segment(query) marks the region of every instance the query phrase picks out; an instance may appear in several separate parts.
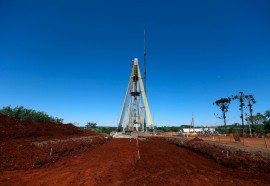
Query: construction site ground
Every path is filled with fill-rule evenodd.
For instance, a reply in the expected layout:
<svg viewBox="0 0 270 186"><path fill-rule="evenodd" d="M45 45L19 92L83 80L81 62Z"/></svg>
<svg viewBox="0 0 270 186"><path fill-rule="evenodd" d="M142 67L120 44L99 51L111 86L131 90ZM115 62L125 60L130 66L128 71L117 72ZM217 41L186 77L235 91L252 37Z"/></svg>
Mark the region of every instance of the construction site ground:
<svg viewBox="0 0 270 186"><path fill-rule="evenodd" d="M92 132L83 132L71 125L57 125L49 123L43 125L30 121L17 121L0 114L0 185L6 186L15 185L41 186L52 185L58 186L77 185L158 185L270 185L269 157L269 153L265 152L264 153L238 149L221 144L210 142L197 138L188 139L173 137L154 137L130 138L111 138L106 142L105 134L99 134Z"/></svg>
<svg viewBox="0 0 270 186"><path fill-rule="evenodd" d="M37 168L30 170L23 170L5 171L0 173L0 185L93 185L270 185L270 175L262 172L256 173L222 166L211 159L193 152L184 148L178 147L174 144L168 142L161 138L148 138L150 139L139 140L139 155L137 147L135 138L130 143L130 139L113 139L106 143L73 155L63 157L55 162L49 163Z"/></svg>

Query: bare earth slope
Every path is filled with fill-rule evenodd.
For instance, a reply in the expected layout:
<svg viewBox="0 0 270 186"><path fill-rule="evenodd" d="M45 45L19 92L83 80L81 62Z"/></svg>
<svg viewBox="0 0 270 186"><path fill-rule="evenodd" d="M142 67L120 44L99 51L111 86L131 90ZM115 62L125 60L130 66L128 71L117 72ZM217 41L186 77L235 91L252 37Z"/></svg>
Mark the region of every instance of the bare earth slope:
<svg viewBox="0 0 270 186"><path fill-rule="evenodd" d="M129 141L129 139L112 139L110 141L91 150L71 156L64 157L53 164L48 164L36 169L24 171L7 171L0 173L0 185L79 185L270 185L270 174L256 174L245 171L224 167L209 159L192 152L188 150L169 143L162 139L157 139L139 140L139 146L140 158L138 161L138 153L135 140Z"/></svg>
<svg viewBox="0 0 270 186"><path fill-rule="evenodd" d="M2 172L16 170L27 170L39 167L45 164L53 163L64 156L73 155L103 143L105 142L104 136L91 131L83 131L71 124L57 124L49 122L45 123L39 123L29 120L23 121L19 121L4 115L0 113L0 174Z"/></svg>

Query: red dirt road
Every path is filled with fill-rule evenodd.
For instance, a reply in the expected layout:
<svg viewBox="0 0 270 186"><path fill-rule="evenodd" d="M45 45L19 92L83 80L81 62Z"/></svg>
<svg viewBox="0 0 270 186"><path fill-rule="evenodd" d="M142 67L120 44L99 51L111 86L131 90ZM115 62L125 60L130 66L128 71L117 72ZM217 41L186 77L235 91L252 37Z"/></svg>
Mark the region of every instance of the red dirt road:
<svg viewBox="0 0 270 186"><path fill-rule="evenodd" d="M8 171L0 173L0 185L55 185L59 186L64 185L156 185L246 185L270 185L270 175L256 174L224 167L207 158L169 143L164 140L160 139L139 140L139 144L140 160L138 160L138 155L135 139L130 143L129 139L113 139L105 144L76 155L64 157L55 163L43 166L44 167L26 171Z"/></svg>

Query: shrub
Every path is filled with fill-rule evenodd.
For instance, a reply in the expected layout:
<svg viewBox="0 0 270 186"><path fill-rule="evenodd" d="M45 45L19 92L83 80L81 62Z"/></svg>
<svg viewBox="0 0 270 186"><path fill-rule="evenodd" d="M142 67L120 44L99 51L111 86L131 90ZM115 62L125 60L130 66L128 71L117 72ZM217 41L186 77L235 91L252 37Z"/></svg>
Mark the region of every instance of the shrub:
<svg viewBox="0 0 270 186"><path fill-rule="evenodd" d="M29 119L38 122L47 122L60 123L58 124L63 123L63 119L55 117L50 116L46 113L45 112L37 111L30 109L25 108L22 106L18 106L14 108L9 107L11 106L6 106L1 109L0 112L1 113L8 116L13 118L17 120L27 120Z"/></svg>

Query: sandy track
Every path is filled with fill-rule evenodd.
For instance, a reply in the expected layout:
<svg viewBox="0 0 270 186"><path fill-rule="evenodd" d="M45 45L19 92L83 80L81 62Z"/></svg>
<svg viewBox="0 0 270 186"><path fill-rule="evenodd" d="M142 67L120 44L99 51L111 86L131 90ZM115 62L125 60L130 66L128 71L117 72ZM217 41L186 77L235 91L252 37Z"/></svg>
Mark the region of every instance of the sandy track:
<svg viewBox="0 0 270 186"><path fill-rule="evenodd" d="M135 139L130 143L129 139L113 139L105 144L76 155L64 157L55 163L44 166L36 169L25 171L13 171L0 173L0 185L77 185L270 185L270 175L262 174L255 175L254 173L224 167L207 158L175 145L167 143L164 139L152 139L139 141L140 159L138 161L138 156Z"/></svg>

